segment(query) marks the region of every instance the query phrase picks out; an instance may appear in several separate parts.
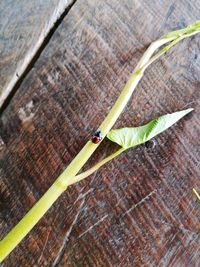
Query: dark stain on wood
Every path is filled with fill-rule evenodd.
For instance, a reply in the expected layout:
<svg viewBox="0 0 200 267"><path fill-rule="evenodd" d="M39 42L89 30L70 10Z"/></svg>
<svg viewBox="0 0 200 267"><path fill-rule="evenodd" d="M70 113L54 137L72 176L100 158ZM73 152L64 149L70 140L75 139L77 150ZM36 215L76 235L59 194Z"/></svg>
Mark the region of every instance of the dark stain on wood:
<svg viewBox="0 0 200 267"><path fill-rule="evenodd" d="M4 262L4 266L153 266L172 266L191 267L198 266L200 261L199 247L200 207L191 190L193 186L200 190L199 175L200 146L199 141L200 129L199 118L200 114L199 67L199 36L183 41L148 69L124 112L114 127L140 125L159 115L192 106L196 110L190 115L183 119L175 126L156 138L156 146L147 149L144 145L128 151L105 166L92 176L78 184L70 187L59 199L31 232L9 256ZM0 238L4 237L34 203L43 194L79 151L100 123L113 104L125 82L148 45L165 32L187 24L199 18L198 1L174 1L172 10L172 1L122 1L88 1L77 1L56 32L23 82L0 119L1 130L0 135L5 147L0 154L1 177L0 190ZM85 169L117 148L105 140L90 161L86 164ZM23 126L28 119L31 128Z"/></svg>

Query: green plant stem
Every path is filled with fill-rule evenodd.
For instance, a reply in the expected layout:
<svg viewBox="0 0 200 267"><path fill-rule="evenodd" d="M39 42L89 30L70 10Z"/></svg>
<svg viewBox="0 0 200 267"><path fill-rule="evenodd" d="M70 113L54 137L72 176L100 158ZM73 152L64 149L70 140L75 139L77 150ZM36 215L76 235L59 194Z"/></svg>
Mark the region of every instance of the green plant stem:
<svg viewBox="0 0 200 267"><path fill-rule="evenodd" d="M146 62L142 67L141 65L140 71L145 71L148 66L150 65L160 57L164 54L171 48L179 42L187 37L191 36L192 35L194 34L191 34L187 36L183 36L179 37L171 42L169 45L167 45L163 48L157 53L153 56L152 56L148 62Z"/></svg>
<svg viewBox="0 0 200 267"><path fill-rule="evenodd" d="M197 192L195 188L192 189L192 190L195 195L196 195L198 201L199 200L200 202L200 196L198 192Z"/></svg>
<svg viewBox="0 0 200 267"><path fill-rule="evenodd" d="M7 235L4 239L0 241L0 262L2 262L5 258L18 244L28 233L48 210L56 200L65 190L70 183L72 179L80 170L97 148L99 144L98 145L94 144L89 140L79 153L64 171L56 180L53 184L48 190L41 198L32 208L21 220ZM156 50L163 45L179 38L175 35L164 37L153 43L150 46L144 54L135 69L118 98L116 102L98 129L102 131L102 137L103 139L110 130L125 107L131 96L134 90L142 77L145 70L149 65L148 62Z"/></svg>
<svg viewBox="0 0 200 267"><path fill-rule="evenodd" d="M84 179L91 175L92 174L105 164L107 163L119 155L126 150L125 148L121 148L114 153L104 159L86 171L78 175L77 175L71 179L69 183L68 187L69 186L75 183L79 182Z"/></svg>

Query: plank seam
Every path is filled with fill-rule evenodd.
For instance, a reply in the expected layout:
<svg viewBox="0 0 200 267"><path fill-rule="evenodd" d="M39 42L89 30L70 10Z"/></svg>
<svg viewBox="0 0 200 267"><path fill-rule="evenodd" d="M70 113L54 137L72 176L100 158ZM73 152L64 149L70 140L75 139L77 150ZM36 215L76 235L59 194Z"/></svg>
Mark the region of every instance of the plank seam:
<svg viewBox="0 0 200 267"><path fill-rule="evenodd" d="M28 51L25 57L24 56L24 61L22 65L18 68L17 67L16 71L11 79L4 89L2 94L0 97L0 116L1 116L8 106L14 96L20 87L22 83L26 77L32 69L34 65L40 57L41 54L48 44L55 32L69 12L77 0L67 0L65 6L63 6L63 9L60 13L58 8L54 12L58 12L57 16L57 20L53 21L55 20L50 21L50 25L45 33L43 31L40 35L33 51L30 52L30 48ZM69 3L68 7L66 4ZM28 55L31 54L30 56Z"/></svg>

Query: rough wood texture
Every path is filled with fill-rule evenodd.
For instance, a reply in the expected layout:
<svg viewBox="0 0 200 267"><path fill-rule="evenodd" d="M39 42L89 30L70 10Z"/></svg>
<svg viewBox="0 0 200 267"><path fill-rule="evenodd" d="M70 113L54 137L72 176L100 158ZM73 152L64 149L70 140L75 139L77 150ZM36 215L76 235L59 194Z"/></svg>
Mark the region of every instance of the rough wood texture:
<svg viewBox="0 0 200 267"><path fill-rule="evenodd" d="M0 108L3 103L26 68L38 50L52 27L72 1L73 0L54 0L42 1L38 0L34 1L20 0L3 0L0 4L0 77Z"/></svg>
<svg viewBox="0 0 200 267"><path fill-rule="evenodd" d="M200 240L200 207L191 191L193 185L200 192L199 172L200 150L199 138L200 134L200 94L199 85L200 58L199 53L200 35L182 42L149 68L134 94L132 99L115 127L137 125L142 124L159 115L189 107L195 108L194 112L175 126L155 139L155 147L147 149L143 146L130 150L114 160L91 177L67 190L27 237L4 262L4 267L21 266L148 266L198 267L200 260L199 246ZM26 78L1 118L0 133L1 138L0 227L0 239L4 236L19 220L45 191L79 151L107 113L143 52L151 42L167 31L184 26L199 18L199 1L170 1L147 1L112 0L77 1L56 32L33 69ZM105 141L85 168L114 150L114 146Z"/></svg>

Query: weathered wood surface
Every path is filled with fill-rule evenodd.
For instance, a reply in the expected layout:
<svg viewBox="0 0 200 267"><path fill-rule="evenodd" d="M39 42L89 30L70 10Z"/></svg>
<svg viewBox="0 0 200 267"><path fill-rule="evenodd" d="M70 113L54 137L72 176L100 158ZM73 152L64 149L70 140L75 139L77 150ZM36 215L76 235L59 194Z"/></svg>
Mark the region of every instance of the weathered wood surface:
<svg viewBox="0 0 200 267"><path fill-rule="evenodd" d="M142 124L158 115L182 109L186 107L194 107L195 111L155 140L155 147L147 149L143 146L125 153L89 178L67 190L27 237L4 262L4 267L21 266L154 266L198 267L200 260L199 246L200 240L200 207L191 191L193 186L200 190L199 174L200 146L199 140L200 132L200 96L199 85L200 58L199 53L200 35L182 42L149 68L134 94L132 99L115 127L137 125ZM20 87L1 117L0 133L1 137L0 239L15 225L45 191L79 151L107 113L143 52L151 42L167 31L184 26L199 18L199 1L150 1L146 0L136 1L98 0L77 1L58 29L35 65ZM86 167L113 151L115 147L105 141Z"/></svg>
<svg viewBox="0 0 200 267"><path fill-rule="evenodd" d="M43 1L37 0L33 1L21 0L2 0L0 3L0 108L3 103L33 58L51 29L62 14L72 1L73 0L53 0Z"/></svg>

